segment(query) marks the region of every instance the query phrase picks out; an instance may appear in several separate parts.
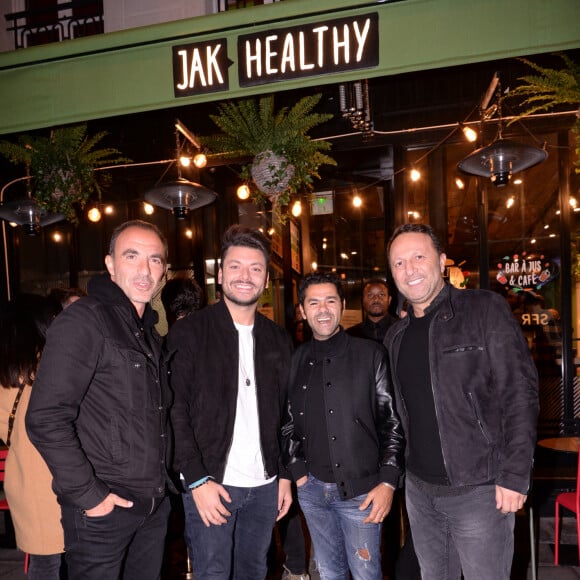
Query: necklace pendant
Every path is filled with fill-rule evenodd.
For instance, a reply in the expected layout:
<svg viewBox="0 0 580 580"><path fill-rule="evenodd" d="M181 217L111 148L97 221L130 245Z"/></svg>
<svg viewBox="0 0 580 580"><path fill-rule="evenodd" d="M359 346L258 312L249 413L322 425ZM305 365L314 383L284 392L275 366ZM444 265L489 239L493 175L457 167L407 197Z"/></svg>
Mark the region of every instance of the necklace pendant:
<svg viewBox="0 0 580 580"><path fill-rule="evenodd" d="M251 382L249 378L246 378L245 382L246 386L250 386Z"/></svg>

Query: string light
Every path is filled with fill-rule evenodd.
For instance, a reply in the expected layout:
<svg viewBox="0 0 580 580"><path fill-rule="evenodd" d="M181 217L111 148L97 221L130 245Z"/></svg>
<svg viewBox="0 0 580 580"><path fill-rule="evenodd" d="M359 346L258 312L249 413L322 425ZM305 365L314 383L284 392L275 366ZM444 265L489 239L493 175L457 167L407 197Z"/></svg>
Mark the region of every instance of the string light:
<svg viewBox="0 0 580 580"><path fill-rule="evenodd" d="M144 202L143 205L143 209L146 215L152 215L154 212L154 207L153 205L146 202Z"/></svg>
<svg viewBox="0 0 580 580"><path fill-rule="evenodd" d="M96 206L92 208L86 213L88 218L91 222L96 223L100 221L102 216L101 212Z"/></svg>
<svg viewBox="0 0 580 580"><path fill-rule="evenodd" d="M468 141L472 143L476 141L478 137L478 135L476 131L472 128L463 124L464 123L460 123L460 126L464 135L467 140Z"/></svg>
<svg viewBox="0 0 580 580"><path fill-rule="evenodd" d="M421 179L421 175L420 171L415 168L412 168L410 171L410 177L411 181L416 182L420 180Z"/></svg>
<svg viewBox="0 0 580 580"><path fill-rule="evenodd" d="M207 163L207 156L203 153L199 153L194 156L193 161L194 165L198 168L200 169L206 167Z"/></svg>
<svg viewBox="0 0 580 580"><path fill-rule="evenodd" d="M249 185L243 184L237 188L237 196L241 201L247 200L250 196L250 190L248 186Z"/></svg>
<svg viewBox="0 0 580 580"><path fill-rule="evenodd" d="M300 200L296 200L292 206L291 211L291 212L294 217L298 217L301 215L302 211L302 207L301 202Z"/></svg>

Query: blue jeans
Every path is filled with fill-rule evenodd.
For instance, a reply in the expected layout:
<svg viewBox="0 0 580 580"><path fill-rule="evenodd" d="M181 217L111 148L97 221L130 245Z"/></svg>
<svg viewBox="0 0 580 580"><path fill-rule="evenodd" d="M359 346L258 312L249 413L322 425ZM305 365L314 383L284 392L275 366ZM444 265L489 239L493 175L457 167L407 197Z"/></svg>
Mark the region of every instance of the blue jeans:
<svg viewBox="0 0 580 580"><path fill-rule="evenodd" d="M314 548L314 554L321 580L349 580L349 568L354 580L382 580L381 557L380 547L381 541L381 525L362 523L370 512L370 507L363 511L358 510L360 505L367 495L363 495L347 500L341 500L336 483L324 483L309 474L307 482L298 488L298 499L306 520Z"/></svg>
<svg viewBox="0 0 580 580"><path fill-rule="evenodd" d="M169 497L138 501L134 498L130 498L134 503L133 508L122 508L117 506L106 516L90 517L77 507L61 505L63 526L65 541L65 554L69 580L144 580L158 580L160 576L170 506Z"/></svg>
<svg viewBox="0 0 580 580"><path fill-rule="evenodd" d="M505 515L495 508L495 485L474 486L461 495L438 495L436 487L417 480L408 474L406 480L406 505L415 547L421 570L423 580L460 580L462 570L465 580L509 580L513 556L515 513Z"/></svg>
<svg viewBox="0 0 580 580"><path fill-rule="evenodd" d="M265 578L267 573L267 555L278 510L278 481L262 486L247 488L224 486L231 498L231 503L223 503L231 513L226 524L205 526L194 503L191 491L182 494L185 514L185 535L188 546L194 577L205 580L216 579L254 580L258 578Z"/></svg>

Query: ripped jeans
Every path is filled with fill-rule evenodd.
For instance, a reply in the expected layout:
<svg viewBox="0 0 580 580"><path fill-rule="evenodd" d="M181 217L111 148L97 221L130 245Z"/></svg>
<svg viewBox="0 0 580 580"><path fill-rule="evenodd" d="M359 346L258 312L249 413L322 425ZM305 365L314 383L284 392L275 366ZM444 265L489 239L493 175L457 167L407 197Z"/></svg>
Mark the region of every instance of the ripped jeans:
<svg viewBox="0 0 580 580"><path fill-rule="evenodd" d="M349 580L349 570L354 580L382 580L381 557L380 549L381 541L381 525L362 523L370 511L370 507L363 511L359 511L359 506L366 496L362 495L348 500L341 500L336 484L322 482L309 474L307 482L298 488L298 500L306 519L314 549L314 554L321 580Z"/></svg>

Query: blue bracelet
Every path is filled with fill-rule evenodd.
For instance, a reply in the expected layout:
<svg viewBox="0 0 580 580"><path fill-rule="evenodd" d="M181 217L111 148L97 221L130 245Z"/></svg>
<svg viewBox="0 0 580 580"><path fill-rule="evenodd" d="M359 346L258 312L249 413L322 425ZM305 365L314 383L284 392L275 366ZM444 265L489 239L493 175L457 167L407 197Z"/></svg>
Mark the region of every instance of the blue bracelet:
<svg viewBox="0 0 580 580"><path fill-rule="evenodd" d="M206 483L211 479L210 476L206 476L189 485L188 488L192 490Z"/></svg>

